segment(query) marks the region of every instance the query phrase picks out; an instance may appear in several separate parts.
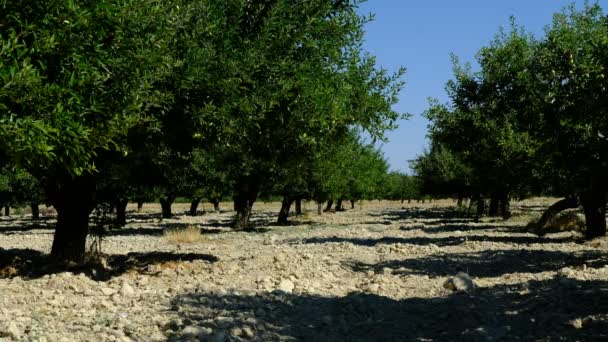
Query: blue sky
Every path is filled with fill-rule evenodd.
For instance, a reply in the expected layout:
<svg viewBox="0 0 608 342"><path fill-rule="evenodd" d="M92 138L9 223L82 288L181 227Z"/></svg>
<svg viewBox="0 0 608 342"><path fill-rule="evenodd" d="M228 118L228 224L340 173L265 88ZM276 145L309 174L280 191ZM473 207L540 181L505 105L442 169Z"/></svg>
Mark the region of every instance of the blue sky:
<svg viewBox="0 0 608 342"><path fill-rule="evenodd" d="M387 134L389 142L381 146L393 170L409 171L407 162L422 152L427 144L426 136L427 122L421 115L427 107L427 98L431 97L446 101L444 85L452 76L450 53L455 53L463 61L473 61L477 51L491 40L501 26L508 27L510 16L514 15L518 23L537 36L542 35L544 27L551 22L553 13L557 12L574 1L554 0L370 0L360 7L361 13L375 13L375 20L367 25L365 48L377 57L378 64L390 70L396 70L401 66L407 67L406 86L400 97L400 103L394 107L398 111L413 114L411 119L400 122L400 128ZM608 0L600 0L600 5L607 11ZM585 1L575 1L578 7Z"/></svg>

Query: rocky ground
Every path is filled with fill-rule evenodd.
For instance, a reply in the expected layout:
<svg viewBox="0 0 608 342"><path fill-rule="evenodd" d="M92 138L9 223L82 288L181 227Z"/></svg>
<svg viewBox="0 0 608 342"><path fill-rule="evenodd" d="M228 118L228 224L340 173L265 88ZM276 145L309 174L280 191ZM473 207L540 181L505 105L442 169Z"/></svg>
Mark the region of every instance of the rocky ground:
<svg viewBox="0 0 608 342"><path fill-rule="evenodd" d="M52 219L38 225L25 218L3 218L0 223L0 341L20 340L43 341L240 341L244 340L275 341L306 340L312 341L575 340L608 340L608 240L582 241L576 232L551 233L541 238L524 231L530 212L541 210L548 202L519 202L514 209L521 214L508 221L493 220L471 221L449 207L453 202L436 202L431 204L367 203L362 208L318 216L312 210L286 227L273 226L277 204L258 204L255 219L258 232L233 232L227 227L234 213L208 214L196 217L179 216L170 220L160 220L158 205L146 205L144 214L131 213L127 228L110 233L102 242L104 269L83 269L68 273L44 268L44 254L49 252L52 239ZM169 241L163 234L164 229L199 226L204 234L198 243L180 244ZM467 274L476 285L472 289ZM184 204L175 211L186 211Z"/></svg>

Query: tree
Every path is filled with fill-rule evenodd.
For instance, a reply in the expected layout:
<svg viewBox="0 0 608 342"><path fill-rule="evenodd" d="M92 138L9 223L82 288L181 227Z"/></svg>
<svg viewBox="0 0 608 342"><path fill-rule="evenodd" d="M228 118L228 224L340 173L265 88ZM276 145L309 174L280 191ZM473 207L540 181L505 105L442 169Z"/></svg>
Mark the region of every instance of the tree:
<svg viewBox="0 0 608 342"><path fill-rule="evenodd" d="M59 213L51 255L60 261L80 261L84 254L89 215L95 203L97 167L106 152L124 153L125 149L123 138L130 127L143 117L146 109L157 105L163 97L151 89L150 84L165 73L175 61L164 58L164 38L171 35L171 21L158 22L176 14L176 9L151 1L58 2L17 0L1 2L2 11L12 15L3 15L0 27L0 111L0 145L10 159L36 176L45 175L45 187L47 198Z"/></svg>

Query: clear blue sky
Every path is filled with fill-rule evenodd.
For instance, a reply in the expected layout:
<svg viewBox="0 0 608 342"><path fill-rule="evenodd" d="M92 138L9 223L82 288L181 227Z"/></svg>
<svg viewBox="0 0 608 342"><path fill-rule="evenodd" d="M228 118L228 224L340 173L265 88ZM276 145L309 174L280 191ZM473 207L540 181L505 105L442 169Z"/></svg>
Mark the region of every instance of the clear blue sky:
<svg viewBox="0 0 608 342"><path fill-rule="evenodd" d="M407 67L406 86L400 97L400 103L394 107L398 111L413 114L411 119L400 122L400 128L388 134L389 142L381 146L393 170L409 171L407 162L422 152L427 144L426 135L427 123L421 114L427 107L427 98L431 97L446 101L444 85L452 76L450 53L455 53L461 60L474 62L475 53L493 38L500 26L509 27L509 17L514 15L518 24L525 26L528 31L538 36L542 35L544 27L551 22L553 13L557 12L574 1L556 0L370 0L359 9L363 13L372 13L376 15L375 21L368 24L365 48L377 57L378 64L390 70L395 70L400 66ZM600 5L608 11L608 0L600 0ZM576 2L579 7L585 2L580 0Z"/></svg>

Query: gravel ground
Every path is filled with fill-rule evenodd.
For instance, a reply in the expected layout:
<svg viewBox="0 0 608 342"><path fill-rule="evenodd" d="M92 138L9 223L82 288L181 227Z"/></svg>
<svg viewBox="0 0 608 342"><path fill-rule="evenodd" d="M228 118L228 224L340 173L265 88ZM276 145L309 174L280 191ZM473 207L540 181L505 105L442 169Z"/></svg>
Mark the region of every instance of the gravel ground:
<svg viewBox="0 0 608 342"><path fill-rule="evenodd" d="M540 210L551 202L538 200L514 204L516 215L510 221L486 220L477 223L458 214L447 201L429 204L367 203L361 208L318 216L309 203L310 212L293 220L292 226L273 227L278 204L256 204L255 220L258 232L233 232L227 227L234 213L209 214L193 217L178 215L175 219L160 220L158 205L146 204L144 213L130 213L128 226L103 239L103 268L59 272L39 266L52 242L52 218L40 223L17 217L0 219L0 341L20 340L35 341L242 341L316 341L571 340L608 340L608 238L585 242L574 232L551 233L541 238L524 231L531 212ZM203 234L199 242L184 244L171 243L163 234L163 228L201 227ZM461 272L467 273L477 286L458 291L444 287L445 282ZM176 205L175 211L184 212L187 205Z"/></svg>

